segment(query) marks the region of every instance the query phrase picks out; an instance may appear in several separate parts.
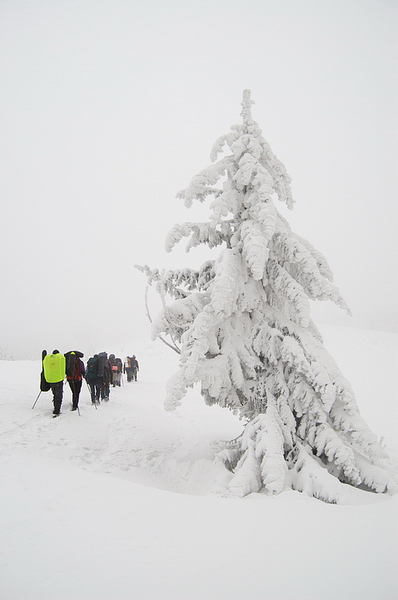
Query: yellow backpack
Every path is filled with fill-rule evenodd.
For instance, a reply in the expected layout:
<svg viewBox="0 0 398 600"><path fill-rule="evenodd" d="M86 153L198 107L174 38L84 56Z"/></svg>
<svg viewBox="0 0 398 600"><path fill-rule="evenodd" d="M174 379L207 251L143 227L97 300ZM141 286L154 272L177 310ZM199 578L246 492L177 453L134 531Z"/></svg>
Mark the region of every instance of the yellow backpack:
<svg viewBox="0 0 398 600"><path fill-rule="evenodd" d="M61 381L65 378L66 362L65 355L58 353L54 354L48 354L44 357L43 362L44 375L45 379L48 383L56 383Z"/></svg>

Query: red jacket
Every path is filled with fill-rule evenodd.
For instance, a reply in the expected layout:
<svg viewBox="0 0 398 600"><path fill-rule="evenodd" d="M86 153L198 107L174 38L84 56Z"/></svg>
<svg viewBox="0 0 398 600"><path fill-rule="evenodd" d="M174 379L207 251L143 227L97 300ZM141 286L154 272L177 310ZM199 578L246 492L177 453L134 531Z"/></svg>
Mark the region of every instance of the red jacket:
<svg viewBox="0 0 398 600"><path fill-rule="evenodd" d="M84 364L82 360L78 357L77 356L75 363L75 367L74 371L73 376L67 376L67 381L74 380L82 380L82 378L84 378L86 373Z"/></svg>

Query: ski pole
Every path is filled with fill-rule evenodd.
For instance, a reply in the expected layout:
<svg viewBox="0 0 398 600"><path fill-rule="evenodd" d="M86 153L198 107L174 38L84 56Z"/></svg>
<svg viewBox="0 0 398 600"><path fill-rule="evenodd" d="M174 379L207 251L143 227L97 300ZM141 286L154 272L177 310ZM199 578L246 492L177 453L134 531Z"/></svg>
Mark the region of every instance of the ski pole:
<svg viewBox="0 0 398 600"><path fill-rule="evenodd" d="M43 391L40 391L32 407L32 409L34 408L42 392Z"/></svg>

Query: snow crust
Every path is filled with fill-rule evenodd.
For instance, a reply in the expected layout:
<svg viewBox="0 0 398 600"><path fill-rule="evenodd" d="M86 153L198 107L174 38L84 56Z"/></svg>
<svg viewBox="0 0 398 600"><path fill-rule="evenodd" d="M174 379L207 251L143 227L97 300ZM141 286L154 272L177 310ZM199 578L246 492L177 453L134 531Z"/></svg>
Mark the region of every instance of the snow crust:
<svg viewBox="0 0 398 600"><path fill-rule="evenodd" d="M178 357L160 342L133 343L140 365L139 381L112 390L110 402L96 409L91 405L87 388L83 388L80 406L81 416L69 411L70 391L65 386L63 412L59 419L52 419L51 393L42 393L35 408L31 408L39 390L40 361L0 362L1 459L0 534L0 597L4 600L109 600L154 599L193 600L237 600L245 597L257 600L334 600L338 598L395 600L398 596L396 562L398 555L398 497L370 493L348 486L344 504L329 505L303 494L289 490L275 497L259 492L240 499L219 495L231 475L216 457L219 441L233 439L241 433L242 423L229 411L218 406L206 406L197 389L190 390L184 404L171 413L164 410L165 382L176 369ZM381 440L393 461L398 454L397 430L398 418L395 383L398 337L393 334L350 329L321 328L325 344L353 385L361 414ZM276 431L275 451L264 458L277 461L278 439ZM124 348L109 348L110 352L124 356Z"/></svg>

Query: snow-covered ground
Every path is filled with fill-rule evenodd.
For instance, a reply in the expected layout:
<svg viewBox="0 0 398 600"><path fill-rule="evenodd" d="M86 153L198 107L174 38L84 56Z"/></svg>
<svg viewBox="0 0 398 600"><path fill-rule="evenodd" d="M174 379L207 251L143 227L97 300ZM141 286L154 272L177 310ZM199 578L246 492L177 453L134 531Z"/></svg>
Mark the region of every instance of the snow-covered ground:
<svg viewBox="0 0 398 600"><path fill-rule="evenodd" d="M238 436L243 426L228 410L206 406L195 389L176 412L165 412L163 405L166 378L176 370L178 356L160 342L136 341L130 346L104 348L120 356L136 352L141 368L138 381L113 389L109 403L92 407L87 388L82 389L80 413L70 412L70 390L65 387L62 417L52 419L51 392L42 393L32 410L39 388L40 361L0 361L1 496L0 501L0 599L7 600L236 600L244 598L255 600L396 600L398 596L398 496L388 497L353 489L346 505L329 505L291 490L273 498L257 493L242 499L225 498L214 493L222 486L225 470L213 462L218 442ZM398 338L395 334L351 329L320 327L325 337L325 345L354 387L361 413L393 457L398 456L398 415L395 379L397 370Z"/></svg>

